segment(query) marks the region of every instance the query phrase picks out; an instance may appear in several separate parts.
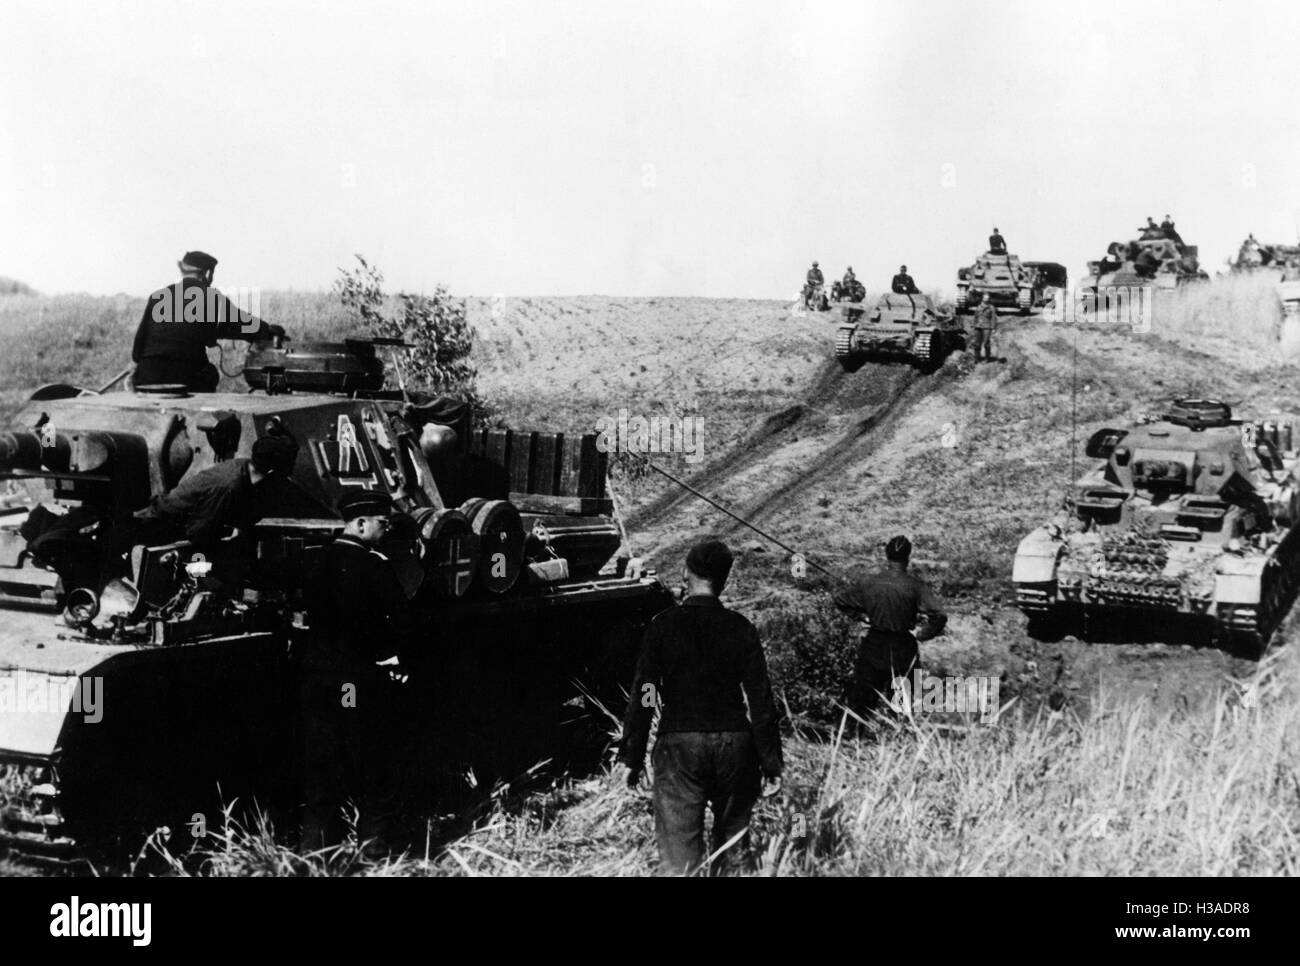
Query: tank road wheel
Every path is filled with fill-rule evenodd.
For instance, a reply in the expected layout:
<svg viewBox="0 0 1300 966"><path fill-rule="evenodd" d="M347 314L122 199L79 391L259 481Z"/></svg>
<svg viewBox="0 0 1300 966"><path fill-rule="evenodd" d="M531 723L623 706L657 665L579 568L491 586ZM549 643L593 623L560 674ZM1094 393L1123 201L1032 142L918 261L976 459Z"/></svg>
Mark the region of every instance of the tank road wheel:
<svg viewBox="0 0 1300 966"><path fill-rule="evenodd" d="M856 371L860 362L859 355L855 350L853 340L855 326L841 326L837 331L835 347L835 355L841 366L846 371Z"/></svg>
<svg viewBox="0 0 1300 966"><path fill-rule="evenodd" d="M1033 288L1023 288L1018 290L1017 295L1017 307L1021 315L1027 315L1031 314L1033 306Z"/></svg>
<svg viewBox="0 0 1300 966"><path fill-rule="evenodd" d="M470 522L460 510L425 508L415 514L425 549L424 557L425 573L423 588L442 598L457 598L463 596L469 588L478 568L478 536L473 532Z"/></svg>
<svg viewBox="0 0 1300 966"><path fill-rule="evenodd" d="M526 538L518 509L508 501L475 499L465 503L462 508L470 522L473 533L478 537L478 564L475 580L493 594L503 594L512 588L522 571ZM470 504L476 504L471 513Z"/></svg>

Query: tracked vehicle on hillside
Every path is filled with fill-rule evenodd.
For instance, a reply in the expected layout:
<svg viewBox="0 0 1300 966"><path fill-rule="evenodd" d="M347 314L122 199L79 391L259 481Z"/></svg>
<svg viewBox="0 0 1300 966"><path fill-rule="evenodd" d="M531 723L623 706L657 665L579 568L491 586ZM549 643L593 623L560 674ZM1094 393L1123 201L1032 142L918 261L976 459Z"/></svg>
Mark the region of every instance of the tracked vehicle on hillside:
<svg viewBox="0 0 1300 966"><path fill-rule="evenodd" d="M1291 424L1272 421L1246 422L1233 418L1229 406L1214 400L1187 399L1176 402L1167 413L1127 429L1103 429L1092 435L1085 453L1103 462L1078 480L1062 514L1022 539L1012 569L1018 604L1038 627L1059 626L1087 614L1143 613L1161 618L1181 616L1210 627L1241 652L1259 656L1293 601L1300 579L1300 460Z"/></svg>
<svg viewBox="0 0 1300 966"><path fill-rule="evenodd" d="M1122 304L1128 300L1140 298L1142 292L1172 292L1210 278L1199 266L1197 246L1185 244L1178 235L1158 229L1147 228L1137 239L1127 243L1115 242L1108 246L1105 258L1087 263L1087 271L1074 292L1083 311L1095 311L1100 306Z"/></svg>
<svg viewBox="0 0 1300 966"><path fill-rule="evenodd" d="M383 390L384 368L373 341L295 345L256 343L245 361L246 393L189 394L173 386L100 394L62 385L38 390L0 442L0 844L59 859L138 838L141 829L166 822L179 829L197 812L215 822L223 801L296 802L295 643L305 633L303 591L341 525L331 507L351 487L388 492L399 508L385 550L427 628L427 647L410 657L409 727L421 752L408 777L417 801L437 796L451 774L487 787L555 753L565 727L560 708L582 699L574 678L614 700L630 680L641 624L672 602L668 591L636 562L615 555L622 541L606 491L605 454L597 451L596 436L474 428L464 404ZM129 515L195 472L248 453L257 437L288 434L300 445L290 485L254 530L201 551L184 541L154 546L131 540Z"/></svg>
<svg viewBox="0 0 1300 966"><path fill-rule="evenodd" d="M945 357L962 343L962 328L953 316L940 313L930 297L922 294L910 295L891 293L881 296L868 314L859 303L846 303L841 308L845 317L836 332L835 354L842 367L851 371L870 358L909 360L921 369L932 369L941 365Z"/></svg>
<svg viewBox="0 0 1300 966"><path fill-rule="evenodd" d="M979 256L973 265L959 270L955 306L958 313L972 312L987 300L1001 312L1017 312L1025 316L1041 308L1060 290L1064 290L1067 284L1067 272L1063 265L1047 262L1022 262L1017 255L986 252Z"/></svg>

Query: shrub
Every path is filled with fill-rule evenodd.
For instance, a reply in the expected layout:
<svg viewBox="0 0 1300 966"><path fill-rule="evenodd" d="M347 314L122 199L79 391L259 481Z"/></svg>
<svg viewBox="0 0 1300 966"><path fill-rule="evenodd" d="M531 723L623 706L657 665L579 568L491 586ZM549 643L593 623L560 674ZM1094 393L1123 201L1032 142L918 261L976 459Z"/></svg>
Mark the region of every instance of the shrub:
<svg viewBox="0 0 1300 966"><path fill-rule="evenodd" d="M477 371L469 362L475 332L468 322L464 300L453 298L446 288L438 284L432 295L397 292L398 312L391 312L384 292L382 272L357 254L358 267L351 270L341 269L333 288L344 305L373 337L402 340L413 347L399 363L402 372L390 374L390 379L404 379L407 388L455 396L469 403L478 419L487 418L490 408L477 390Z"/></svg>

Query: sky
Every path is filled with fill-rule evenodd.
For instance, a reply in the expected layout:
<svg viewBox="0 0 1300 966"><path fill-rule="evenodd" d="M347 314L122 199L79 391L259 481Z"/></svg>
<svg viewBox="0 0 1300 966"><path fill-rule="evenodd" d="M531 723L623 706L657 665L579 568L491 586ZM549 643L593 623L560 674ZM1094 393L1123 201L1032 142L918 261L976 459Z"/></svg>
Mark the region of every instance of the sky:
<svg viewBox="0 0 1300 966"><path fill-rule="evenodd" d="M1113 240L1131 238L1145 217L1169 214L1212 272L1250 231L1263 241L1295 242L1300 234L1299 6L1297 2L882 0L878 2L454 2L68 2L0 0L0 273L46 292L145 293L174 279L176 258L194 248L219 257L218 287L325 289L357 252L381 267L391 289L429 290L441 282L457 295L638 295L793 298L812 258L833 278L851 264L869 287L883 287L902 262L923 288L947 291L996 226L1022 258L1063 262L1074 277Z"/></svg>

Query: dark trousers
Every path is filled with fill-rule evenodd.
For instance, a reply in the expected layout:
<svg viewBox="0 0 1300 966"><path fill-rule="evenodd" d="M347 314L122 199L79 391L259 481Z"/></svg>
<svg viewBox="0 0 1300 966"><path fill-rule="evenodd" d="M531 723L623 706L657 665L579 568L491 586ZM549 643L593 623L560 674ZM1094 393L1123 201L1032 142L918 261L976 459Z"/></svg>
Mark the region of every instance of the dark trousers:
<svg viewBox="0 0 1300 966"><path fill-rule="evenodd" d="M304 755L304 808L301 847L308 851L337 845L344 840L346 831L343 811L349 799L358 806L358 840L382 839L391 834L399 805L399 770L401 763L400 693L380 670L358 673L311 670L304 672L300 688L300 715Z"/></svg>
<svg viewBox="0 0 1300 966"><path fill-rule="evenodd" d="M654 771L653 795L656 835L660 859L659 874L688 874L698 869L706 856L703 850L704 815L706 804L711 806L713 821L709 854L715 853L736 835L744 833L713 865L714 875L753 865L749 853L748 830L753 807L759 796L761 782L757 755L750 732L678 732L659 735L652 755Z"/></svg>
<svg viewBox="0 0 1300 966"><path fill-rule="evenodd" d="M156 384L181 384L191 391L198 392L215 392L221 376L215 366L208 361L196 368L190 363L183 363L167 358L144 358L137 364L133 381L136 386Z"/></svg>
<svg viewBox="0 0 1300 966"><path fill-rule="evenodd" d="M870 723L875 712L885 707L892 693L892 684L895 678L908 676L920 659L917 641L911 633L886 631L873 629L861 639L855 664L854 676L847 702L850 709Z"/></svg>
<svg viewBox="0 0 1300 966"><path fill-rule="evenodd" d="M992 360L992 351L993 329L976 327L973 333L973 346L974 356L977 361L981 357Z"/></svg>

